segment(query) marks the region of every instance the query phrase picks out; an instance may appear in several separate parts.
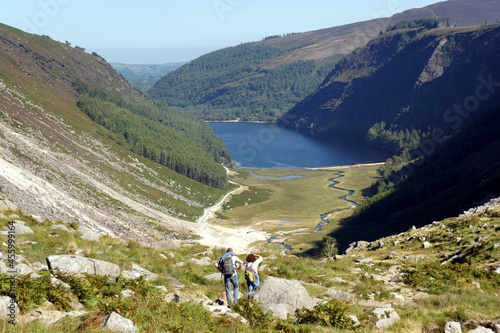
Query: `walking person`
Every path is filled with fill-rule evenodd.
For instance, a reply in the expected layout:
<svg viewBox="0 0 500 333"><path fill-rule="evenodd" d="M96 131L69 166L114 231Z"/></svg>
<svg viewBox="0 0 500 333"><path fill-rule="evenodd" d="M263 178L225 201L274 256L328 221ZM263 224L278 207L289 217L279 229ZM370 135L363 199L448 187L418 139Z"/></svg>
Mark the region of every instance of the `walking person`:
<svg viewBox="0 0 500 333"><path fill-rule="evenodd" d="M224 280L226 295L228 303L228 307L231 307L232 302L233 298L235 304L237 302L239 293L238 274L243 265L243 263L233 252L232 248L228 248L226 252L218 261L215 265L220 272L224 275ZM231 297L231 286L235 287L234 288L234 298Z"/></svg>
<svg viewBox="0 0 500 333"><path fill-rule="evenodd" d="M263 258L262 256L256 254L250 253L246 258L246 263L244 264L245 270L245 277L249 291L253 291L259 284L260 280L257 269L259 264L262 262Z"/></svg>

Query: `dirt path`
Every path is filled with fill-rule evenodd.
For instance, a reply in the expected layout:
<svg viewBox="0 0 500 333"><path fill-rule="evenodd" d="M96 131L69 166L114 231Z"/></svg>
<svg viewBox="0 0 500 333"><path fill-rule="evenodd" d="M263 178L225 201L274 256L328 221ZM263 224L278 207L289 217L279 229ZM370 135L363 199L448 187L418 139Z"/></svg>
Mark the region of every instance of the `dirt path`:
<svg viewBox="0 0 500 333"><path fill-rule="evenodd" d="M216 213L230 196L234 194L245 190L246 188L243 186L230 181L231 184L238 185L239 187L226 194L220 201L213 206L206 208L202 216L196 221L200 224L203 224L203 228L198 233L202 238L199 243L206 246L215 247L232 248L236 254L240 254L252 252L254 249L250 244L268 239L270 237L265 232L251 228L253 227L231 228L208 224L210 220L216 217ZM229 175L229 171L226 167L226 169Z"/></svg>

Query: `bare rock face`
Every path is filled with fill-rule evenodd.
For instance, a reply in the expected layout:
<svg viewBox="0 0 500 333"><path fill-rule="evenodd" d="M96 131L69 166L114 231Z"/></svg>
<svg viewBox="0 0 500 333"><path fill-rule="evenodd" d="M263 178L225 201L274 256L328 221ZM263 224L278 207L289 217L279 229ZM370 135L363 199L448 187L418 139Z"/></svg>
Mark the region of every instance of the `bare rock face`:
<svg viewBox="0 0 500 333"><path fill-rule="evenodd" d="M281 310L275 315L283 314L282 306L277 307L277 305L284 305L286 308L286 313L293 314L296 310L303 307L312 308L316 303L312 297L310 297L306 290L298 281L282 279L273 277L269 277L268 279L259 284L259 285L255 290L244 295L244 297L261 301L263 304L264 308L273 310L278 308Z"/></svg>
<svg viewBox="0 0 500 333"><path fill-rule="evenodd" d="M85 274L91 274L104 276L108 276L112 278L117 278L120 274L120 269L118 265L105 261L72 255L52 255L47 258L47 264L49 269L58 271L69 274L73 274L81 276Z"/></svg>

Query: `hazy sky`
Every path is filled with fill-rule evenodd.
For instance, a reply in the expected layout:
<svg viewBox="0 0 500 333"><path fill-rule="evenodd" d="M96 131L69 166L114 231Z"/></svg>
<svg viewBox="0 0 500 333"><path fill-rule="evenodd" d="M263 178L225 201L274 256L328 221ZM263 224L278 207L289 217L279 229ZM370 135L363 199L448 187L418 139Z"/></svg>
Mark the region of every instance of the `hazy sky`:
<svg viewBox="0 0 500 333"><path fill-rule="evenodd" d="M1 0L0 13L0 22L33 33L48 35L57 41L70 41L73 45L84 47L89 52L95 51L111 62L138 63L162 63L188 61L210 51L242 43L261 40L265 36L296 32L303 32L388 16L412 8L422 7L441 1L435 0L242 0L43 0Z"/></svg>

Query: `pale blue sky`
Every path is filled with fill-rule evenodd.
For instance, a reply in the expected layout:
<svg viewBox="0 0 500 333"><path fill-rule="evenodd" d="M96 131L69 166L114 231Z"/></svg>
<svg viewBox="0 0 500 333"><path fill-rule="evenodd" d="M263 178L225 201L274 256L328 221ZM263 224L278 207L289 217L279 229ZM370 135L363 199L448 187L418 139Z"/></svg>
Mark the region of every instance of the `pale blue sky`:
<svg viewBox="0 0 500 333"><path fill-rule="evenodd" d="M412 8L422 7L440 1L436 0L234 0L28 0L2 0L0 11L0 22L29 32L46 35L60 41L66 41L85 48L90 52L95 51L111 62L140 63L160 63L188 61L210 51L246 42L257 41L266 36L294 32L302 32L337 26L350 23L384 17Z"/></svg>

